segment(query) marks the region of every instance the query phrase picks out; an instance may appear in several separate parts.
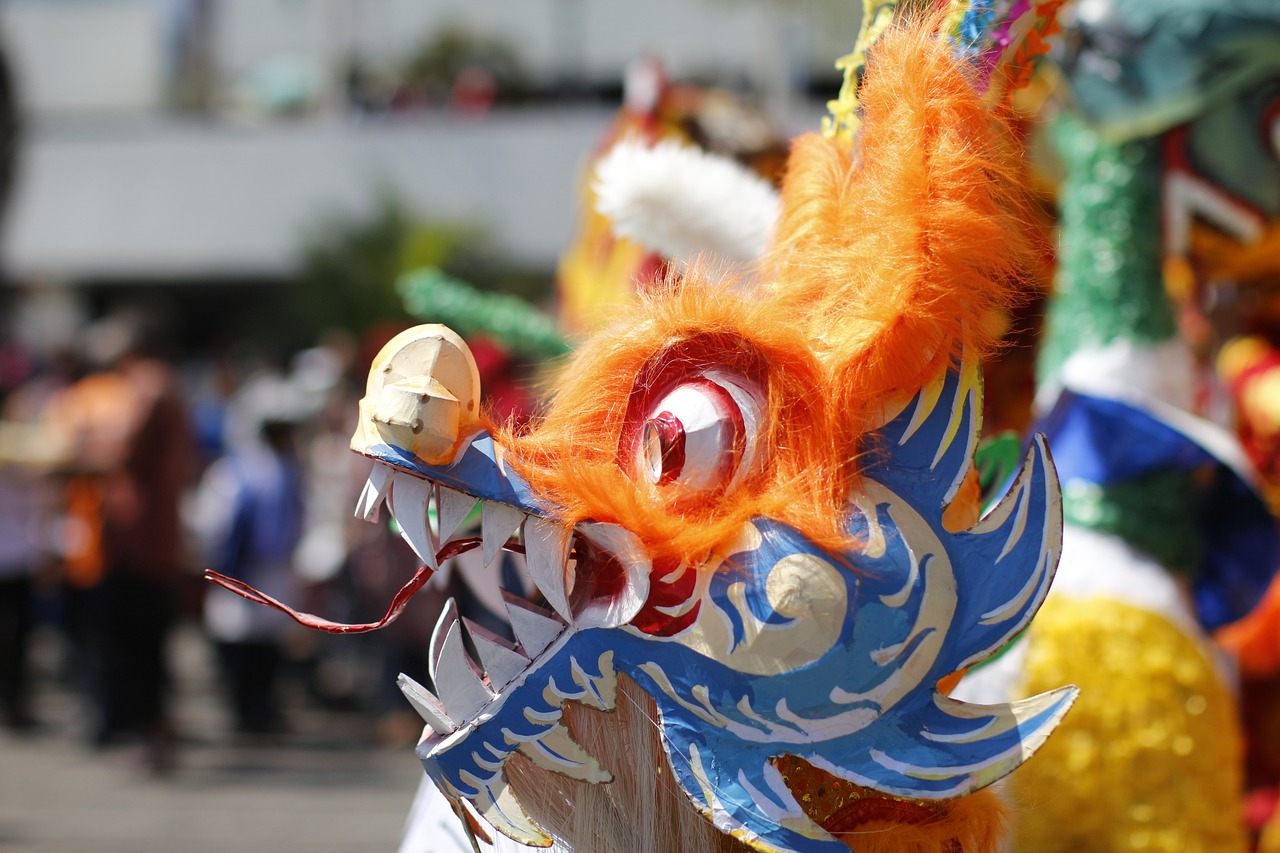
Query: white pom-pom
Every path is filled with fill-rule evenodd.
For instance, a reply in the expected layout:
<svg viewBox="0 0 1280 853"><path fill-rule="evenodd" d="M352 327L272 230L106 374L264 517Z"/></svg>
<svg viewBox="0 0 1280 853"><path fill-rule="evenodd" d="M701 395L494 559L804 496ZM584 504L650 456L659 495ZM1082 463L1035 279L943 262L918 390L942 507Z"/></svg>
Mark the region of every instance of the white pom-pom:
<svg viewBox="0 0 1280 853"><path fill-rule="evenodd" d="M637 140L624 140L615 145L596 165L594 183L598 211L612 221L616 232L674 260L688 262L703 253L734 261L752 261L763 255L778 214L779 196L768 182L732 160L669 140L650 147Z"/></svg>

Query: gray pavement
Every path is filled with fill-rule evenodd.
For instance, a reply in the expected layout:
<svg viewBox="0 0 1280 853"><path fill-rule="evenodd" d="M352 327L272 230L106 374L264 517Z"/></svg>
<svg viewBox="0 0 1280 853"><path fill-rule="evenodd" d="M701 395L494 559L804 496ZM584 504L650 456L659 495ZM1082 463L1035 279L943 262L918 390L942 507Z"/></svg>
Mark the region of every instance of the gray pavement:
<svg viewBox="0 0 1280 853"><path fill-rule="evenodd" d="M229 735L207 650L193 626L180 630L173 650L177 674L175 716L182 736L175 771L159 778L144 769L139 748L127 746L95 752L77 737L79 710L75 697L49 677L52 637L43 637L39 648L37 710L43 726L35 733L19 736L0 730L0 853L110 853L302 851L321 853L353 851L394 851L421 772L410 748L377 746L373 741L373 725L368 717L317 710L294 701L290 733L271 745L242 743Z"/></svg>

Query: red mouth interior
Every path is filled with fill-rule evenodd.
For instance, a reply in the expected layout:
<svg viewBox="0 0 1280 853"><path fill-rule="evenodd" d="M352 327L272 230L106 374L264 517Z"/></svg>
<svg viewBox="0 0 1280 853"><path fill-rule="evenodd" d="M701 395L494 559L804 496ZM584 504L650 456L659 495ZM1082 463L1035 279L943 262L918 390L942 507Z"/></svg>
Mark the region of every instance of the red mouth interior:
<svg viewBox="0 0 1280 853"><path fill-rule="evenodd" d="M570 575L571 584L567 594L571 612L578 616L588 605L597 602L613 602L622 595L626 588L626 575L625 568L615 555L598 547L585 538L576 536L571 556L574 561L574 568Z"/></svg>

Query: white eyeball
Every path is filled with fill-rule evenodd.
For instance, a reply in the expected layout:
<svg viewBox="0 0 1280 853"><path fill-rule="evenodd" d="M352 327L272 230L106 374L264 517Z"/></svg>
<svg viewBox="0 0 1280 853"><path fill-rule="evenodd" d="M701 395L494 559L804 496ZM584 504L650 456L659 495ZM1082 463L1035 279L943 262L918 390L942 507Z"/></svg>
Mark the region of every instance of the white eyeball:
<svg viewBox="0 0 1280 853"><path fill-rule="evenodd" d="M681 381L662 394L650 408L638 436L636 451L637 475L658 486L675 486L691 493L702 493L726 489L736 483L753 458L762 405L759 393L741 380L715 371Z"/></svg>

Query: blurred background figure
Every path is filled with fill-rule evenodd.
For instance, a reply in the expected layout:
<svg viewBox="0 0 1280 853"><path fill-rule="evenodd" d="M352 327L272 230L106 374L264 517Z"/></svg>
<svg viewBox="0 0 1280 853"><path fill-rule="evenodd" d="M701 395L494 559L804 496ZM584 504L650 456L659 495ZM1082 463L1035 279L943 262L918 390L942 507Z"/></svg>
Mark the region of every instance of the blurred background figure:
<svg viewBox="0 0 1280 853"><path fill-rule="evenodd" d="M115 314L90 328L85 347L100 368L73 385L52 404L51 419L68 439L67 470L72 477L67 496L68 521L80 545L69 552L68 579L77 590L82 645L78 651L86 663L92 742L103 747L135 736L143 739L146 765L159 772L172 768L174 736L165 706L169 680L165 643L175 622L179 581L185 564L179 506L190 480L193 446L185 402L175 369L160 356L164 320L142 311Z"/></svg>
<svg viewBox="0 0 1280 853"><path fill-rule="evenodd" d="M1056 269L1038 343L1034 429L1046 433L1063 486L1064 541L1054 586L1035 620L1007 655L973 668L956 696L972 700L1006 677L1005 698L1026 697L1049 683L1075 682L1082 696L1044 751L1005 787L1014 803L1014 848L1041 852L1076 850L1251 851L1265 810L1244 808L1269 739L1241 721L1239 671L1214 633L1253 612L1280 562L1275 519L1258 489L1260 479L1229 426L1227 398L1212 366L1223 344L1248 318L1245 270L1276 269L1275 224L1280 211L1280 172L1276 158L1276 96L1280 70L1280 5L1216 0L1080 0L1066 12L1047 102L1031 135L1033 156L1050 163L1058 217ZM988 395L1003 393L990 380Z"/></svg>
<svg viewBox="0 0 1280 853"><path fill-rule="evenodd" d="M231 401L231 418L242 433L228 453L213 462L203 476L196 499L197 517L209 567L250 584L283 602L298 600L299 585L292 558L303 533L303 483L298 448L298 430L315 413L313 404L306 394L280 376L264 375L250 379ZM280 733L284 726L278 692L282 638L294 623L286 616L218 588L205 593L204 624L217 649L236 732L248 735Z"/></svg>
<svg viewBox="0 0 1280 853"><path fill-rule="evenodd" d="M22 394L0 388L0 411L4 412L0 426L0 723L13 731L27 731L36 724L32 705L30 648L35 616L34 609L37 575L47 571L51 557L53 509L49 484L40 471L39 427L24 410Z"/></svg>

